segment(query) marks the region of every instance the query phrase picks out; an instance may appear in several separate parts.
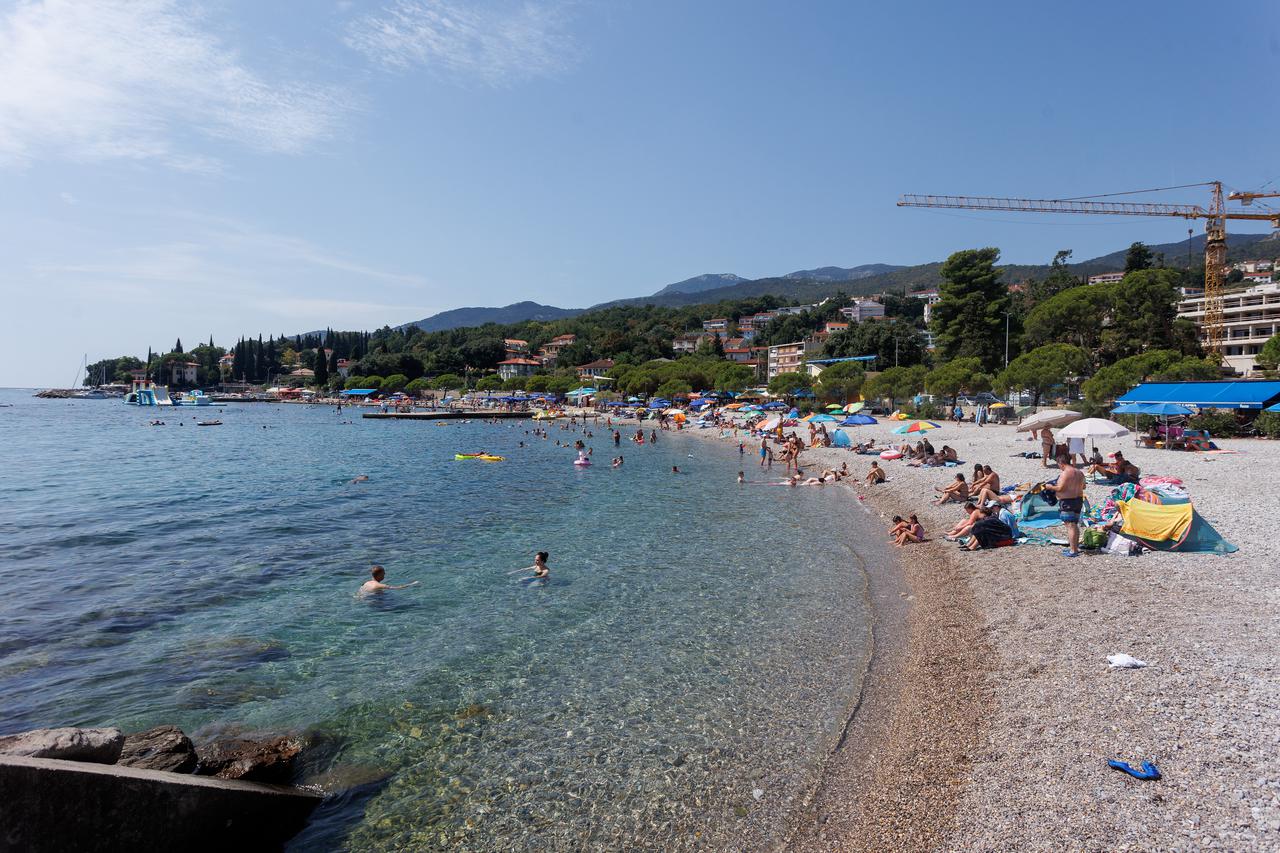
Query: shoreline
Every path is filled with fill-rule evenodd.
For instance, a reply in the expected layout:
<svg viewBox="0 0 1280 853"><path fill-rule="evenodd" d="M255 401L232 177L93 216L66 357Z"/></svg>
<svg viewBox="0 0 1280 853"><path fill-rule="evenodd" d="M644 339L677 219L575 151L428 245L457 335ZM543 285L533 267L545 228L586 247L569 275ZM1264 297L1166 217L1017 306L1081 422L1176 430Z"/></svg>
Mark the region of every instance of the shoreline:
<svg viewBox="0 0 1280 853"><path fill-rule="evenodd" d="M863 571L871 616L871 652L841 735L820 768L818 782L794 817L783 849L796 851L931 850L942 845L953 824L973 756L984 738L982 722L992 703L983 660L991 653L982 636L982 619L972 594L958 577L959 569L933 541L914 549L895 549L882 533L888 526L888 493L866 494L853 481L837 486L871 518L878 545L859 540L853 548ZM720 429L685 429L679 432L733 448L737 440L720 436Z"/></svg>
<svg viewBox="0 0 1280 853"><path fill-rule="evenodd" d="M883 462L889 481L873 488L855 481L868 507L887 514L918 511L930 541L900 549L899 569L915 597L909 614L909 650L898 687L885 702L867 701L867 717L884 707L892 719L869 762L852 751L830 765L808 835L798 834L797 850L924 849L1280 849L1280 683L1275 639L1280 632L1280 542L1267 519L1280 518L1280 494L1269 486L1280 473L1280 444L1259 439L1219 439L1224 455L1135 448L1128 437L1099 443L1103 453L1120 448L1148 475L1173 476L1185 483L1198 513L1239 551L1228 556L1164 551L1127 558L1087 552L1074 560L1035 544L978 552L963 551L940 537L960 516L958 505L933 506L933 492L956 472ZM1055 479L1058 469L1017 455L1031 446L1010 427L945 424L932 439L956 447L966 465L989 462L1009 484ZM872 458L833 449L811 449L801 459L806 470L848 463L855 478L863 476ZM1159 781L1138 781L1107 767L1107 760L1156 763L1163 775ZM858 438L901 444L890 421L853 430ZM1144 669L1109 669L1106 655L1124 652L1148 662ZM1106 500L1111 488L1090 484L1089 500ZM719 428L684 431L720 440ZM939 739L911 741L912 726Z"/></svg>

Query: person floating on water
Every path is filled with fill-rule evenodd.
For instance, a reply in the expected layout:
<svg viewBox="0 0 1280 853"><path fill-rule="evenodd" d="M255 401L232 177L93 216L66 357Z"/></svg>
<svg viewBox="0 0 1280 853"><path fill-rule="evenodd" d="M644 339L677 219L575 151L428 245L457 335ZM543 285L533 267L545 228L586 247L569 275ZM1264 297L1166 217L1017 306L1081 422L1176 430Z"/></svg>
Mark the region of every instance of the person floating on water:
<svg viewBox="0 0 1280 853"><path fill-rule="evenodd" d="M532 579L548 579L550 575L548 563L549 557L549 552L541 551L535 554L535 560L533 569Z"/></svg>
<svg viewBox="0 0 1280 853"><path fill-rule="evenodd" d="M399 585L390 585L383 582L385 577L385 569L380 565L373 565L370 570L372 579L364 583L359 590L360 594L368 594L390 590L401 590L417 585L419 581L414 581L407 584Z"/></svg>

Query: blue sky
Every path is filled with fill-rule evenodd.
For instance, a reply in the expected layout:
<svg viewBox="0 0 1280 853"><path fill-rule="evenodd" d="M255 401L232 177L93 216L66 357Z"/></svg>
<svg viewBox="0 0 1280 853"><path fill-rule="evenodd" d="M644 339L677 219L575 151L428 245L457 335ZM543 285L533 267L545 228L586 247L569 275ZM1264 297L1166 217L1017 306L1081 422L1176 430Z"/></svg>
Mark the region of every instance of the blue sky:
<svg viewBox="0 0 1280 853"><path fill-rule="evenodd" d="M1267 2L1207 6L1181 2L1044 4L1018 3L469 2L425 0L176 3L164 0L0 1L0 341L0 385L66 385L84 352L95 358L209 339L228 346L237 336L396 324L462 305L498 305L524 299L570 307L649 292L704 271L764 276L817 265L926 262L970 246L998 245L1009 262L1043 262L1062 247L1085 259L1129 244L1184 239L1184 221L977 214L897 209L899 193L925 192L1062 197L1219 179L1246 189L1280 176L1274 70L1280 62L1280 7ZM1204 191L1189 188L1164 198L1203 202Z"/></svg>

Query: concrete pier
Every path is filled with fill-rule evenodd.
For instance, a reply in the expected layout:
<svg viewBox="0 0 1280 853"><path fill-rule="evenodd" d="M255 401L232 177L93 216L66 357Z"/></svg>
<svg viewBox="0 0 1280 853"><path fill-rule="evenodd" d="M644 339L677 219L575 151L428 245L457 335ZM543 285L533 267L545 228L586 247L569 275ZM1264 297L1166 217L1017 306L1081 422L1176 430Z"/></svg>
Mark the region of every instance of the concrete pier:
<svg viewBox="0 0 1280 853"><path fill-rule="evenodd" d="M300 830L322 797L300 789L111 765L0 755L0 853L63 853L69 851L232 850L277 850Z"/></svg>

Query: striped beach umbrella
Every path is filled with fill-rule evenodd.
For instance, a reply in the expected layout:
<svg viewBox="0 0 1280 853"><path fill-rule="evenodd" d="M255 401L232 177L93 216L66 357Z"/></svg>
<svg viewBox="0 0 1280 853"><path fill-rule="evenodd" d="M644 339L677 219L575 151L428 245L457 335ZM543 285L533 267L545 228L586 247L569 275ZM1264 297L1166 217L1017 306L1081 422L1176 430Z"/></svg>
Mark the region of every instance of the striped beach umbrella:
<svg viewBox="0 0 1280 853"><path fill-rule="evenodd" d="M914 421L904 424L892 430L894 434L906 434L923 432L941 427L936 423L928 421Z"/></svg>

